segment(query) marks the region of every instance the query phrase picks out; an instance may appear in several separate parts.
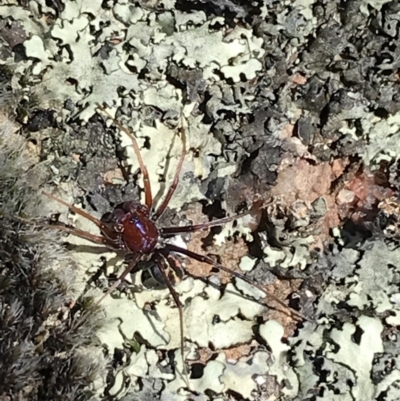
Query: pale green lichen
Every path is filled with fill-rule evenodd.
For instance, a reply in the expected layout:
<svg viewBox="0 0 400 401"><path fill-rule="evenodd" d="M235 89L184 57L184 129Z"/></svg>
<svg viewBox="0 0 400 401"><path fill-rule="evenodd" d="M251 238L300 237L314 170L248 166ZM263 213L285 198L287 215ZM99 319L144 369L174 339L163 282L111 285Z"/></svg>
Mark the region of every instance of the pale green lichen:
<svg viewBox="0 0 400 401"><path fill-rule="evenodd" d="M356 325L346 322L341 330L333 328L328 337L339 347L338 351L326 351L326 358L330 359L337 363L348 367L348 380L351 372L352 380L354 384L351 391L355 400L368 400L373 398L375 392L373 384L369 374L372 368L372 364L376 353L384 352L381 337L383 326L378 318L372 318L365 316L361 316L357 321ZM355 333L357 325L362 331L362 335L359 343L352 342L352 337ZM335 380L333 373L329 379Z"/></svg>

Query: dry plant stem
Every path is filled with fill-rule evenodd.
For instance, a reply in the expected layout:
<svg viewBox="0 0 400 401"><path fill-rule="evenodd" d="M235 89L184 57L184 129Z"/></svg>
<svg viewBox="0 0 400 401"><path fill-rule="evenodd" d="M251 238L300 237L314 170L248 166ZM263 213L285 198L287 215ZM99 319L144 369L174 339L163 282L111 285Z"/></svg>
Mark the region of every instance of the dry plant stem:
<svg viewBox="0 0 400 401"><path fill-rule="evenodd" d="M226 272L235 277L239 278L263 292L267 297L276 302L283 307L292 314L298 318L302 320L309 320L304 316L300 313L286 305L283 301L273 295L269 293L261 286L253 282L245 276L217 263L212 259L204 255L200 255L196 253L180 247L176 246L172 244L167 244L166 248L170 251L182 254L187 256L193 259L213 266L221 270Z"/></svg>
<svg viewBox="0 0 400 401"><path fill-rule="evenodd" d="M130 133L128 129L127 129L108 112L103 106L96 102L97 107L113 121L113 123L131 139L133 145L134 151L139 163L140 169L143 175L144 188L145 194L145 202L150 211L152 208L153 200L152 196L151 185L148 171L145 165L141 155L140 149L135 136Z"/></svg>

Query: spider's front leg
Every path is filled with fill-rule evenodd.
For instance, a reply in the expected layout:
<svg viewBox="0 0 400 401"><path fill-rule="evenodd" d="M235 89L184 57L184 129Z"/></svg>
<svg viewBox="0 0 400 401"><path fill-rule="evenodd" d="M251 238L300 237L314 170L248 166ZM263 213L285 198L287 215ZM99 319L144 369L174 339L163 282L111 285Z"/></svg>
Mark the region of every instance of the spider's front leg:
<svg viewBox="0 0 400 401"><path fill-rule="evenodd" d="M95 235L90 233L86 231L75 228L58 225L42 224L38 224L41 226L56 230L65 232L79 237L87 240L93 243L100 244L108 247L107 241L103 236L99 235ZM98 219L79 208L63 200L52 194L45 192L43 192L44 195L53 200L65 206L70 210L75 213L89 220L101 229L103 223Z"/></svg>

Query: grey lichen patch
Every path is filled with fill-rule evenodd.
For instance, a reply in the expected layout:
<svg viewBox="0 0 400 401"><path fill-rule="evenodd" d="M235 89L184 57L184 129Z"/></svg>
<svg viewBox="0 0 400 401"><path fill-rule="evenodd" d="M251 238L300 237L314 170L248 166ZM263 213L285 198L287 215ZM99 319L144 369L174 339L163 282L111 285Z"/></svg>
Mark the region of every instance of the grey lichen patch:
<svg viewBox="0 0 400 401"><path fill-rule="evenodd" d="M311 370L310 360L319 360L327 374L324 382L320 384L328 394L327 399L331 400L352 399L358 400L373 399L377 395L375 386L371 379L371 373L375 357L383 351L381 336L383 326L378 318L371 318L363 316L355 324L345 323L341 329L331 328L325 322L319 327L303 329L309 340L303 351L310 350L317 345L322 352L322 356L317 357L313 351L309 360L302 359L298 360L295 370L300 376L300 380L304 383L303 379L308 376L307 386L303 388L299 396L304 397L318 381L318 377L313 374ZM354 340L357 330L361 330L361 336L355 344ZM325 397L317 399L326 399Z"/></svg>
<svg viewBox="0 0 400 401"><path fill-rule="evenodd" d="M241 394L248 399L254 399L254 395L257 389L257 382L254 380L250 381L245 379L249 377L255 377L267 374L268 368L269 356L267 352L258 352L251 357L245 357L240 359L237 363L233 364L228 363L221 378L224 385L225 389L230 389ZM221 356L220 360L225 362L225 358Z"/></svg>
<svg viewBox="0 0 400 401"><path fill-rule="evenodd" d="M205 298L199 297L192 300L190 305L185 312L187 315L185 320L187 321L189 338L194 341L199 345L205 347L211 342L218 349L225 348L229 348L236 345L248 342L252 337L252 317L261 314L266 308L250 300L242 299L241 294L237 291L233 285L228 285L222 298L219 291L211 287L206 289L205 294ZM218 317L218 322L213 321Z"/></svg>
<svg viewBox="0 0 400 401"><path fill-rule="evenodd" d="M215 349L227 348L250 341L253 336L252 325L252 317L265 311L265 307L248 300L243 300L240 293L230 284L222 297L219 290L206 286L198 280L186 279L175 289L180 293L181 302L185 303L185 299L191 300L184 312L185 351L189 360L193 359L197 347L206 347L211 343ZM117 299L108 298L104 302L107 312L107 322L99 334L102 341L111 349L123 347L125 342L133 339L135 333L139 333L152 347L163 349L176 349L180 347L179 316L175 307L171 302L168 290L159 291L145 290L135 294L134 299L124 297ZM224 387L221 383L215 382L214 362L210 362L204 372L203 378L190 380L191 390L203 392L207 383L209 389L222 391ZM145 359L149 354L141 351L136 356L132 357L127 365L120 371L127 375L132 375L132 381L137 376L145 375ZM179 350L176 354L177 367L179 374L174 376L171 372L164 376L157 372L158 377L172 381L167 388L178 390L181 386L185 387L185 382L182 373L181 356ZM147 369L153 370L154 378L157 361L157 357ZM148 310L145 305L156 304L155 310ZM252 381L248 384L253 391L256 387L256 383ZM263 369L261 364L255 371L260 375ZM140 286L140 280L136 277L135 285ZM220 369L225 370L224 365L219 362Z"/></svg>
<svg viewBox="0 0 400 401"><path fill-rule="evenodd" d="M346 301L348 304L361 310L373 307L376 312L380 314L391 311L385 319L386 323L393 325L398 325L398 320L399 306L396 300L398 289L396 284L398 280L398 253L393 247L382 242L378 242L371 247L373 248L365 253L369 257L364 257L352 266L352 271L347 271L344 281L344 287L339 289L335 284L327 287L326 294L330 302L335 303Z"/></svg>
<svg viewBox="0 0 400 401"><path fill-rule="evenodd" d="M375 168L382 162L392 162L398 159L399 150L398 145L398 139L400 123L400 114L396 112L386 118L382 118L367 110L367 106L362 104L360 99L357 113L351 113L351 118L359 118L362 127L364 143L362 143L363 149L362 156L365 164ZM349 142L358 141L358 135L355 128L350 123L345 121L340 127L340 131L348 137Z"/></svg>

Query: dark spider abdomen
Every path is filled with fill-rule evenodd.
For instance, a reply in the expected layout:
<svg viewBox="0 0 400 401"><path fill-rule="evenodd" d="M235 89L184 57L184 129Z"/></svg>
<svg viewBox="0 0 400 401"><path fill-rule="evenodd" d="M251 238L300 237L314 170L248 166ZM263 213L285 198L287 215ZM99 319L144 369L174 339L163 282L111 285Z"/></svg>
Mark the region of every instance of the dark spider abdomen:
<svg viewBox="0 0 400 401"><path fill-rule="evenodd" d="M148 254L152 252L157 243L159 234L155 224L150 220L148 216L136 212L136 213L128 215L123 224L123 230L122 237L127 249L128 249L133 253L139 251L144 254Z"/></svg>
<svg viewBox="0 0 400 401"><path fill-rule="evenodd" d="M139 252L145 254L151 253L154 249L158 241L159 233L155 224L151 219L149 215L149 211L147 207L138 203L130 201L117 205L113 212L105 214L101 220L105 224L105 228L102 230L105 235L117 243L118 248L124 248L130 252L135 253Z"/></svg>

